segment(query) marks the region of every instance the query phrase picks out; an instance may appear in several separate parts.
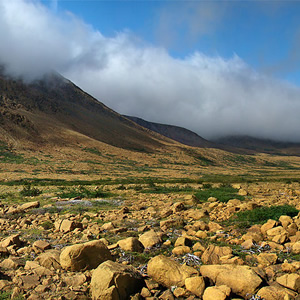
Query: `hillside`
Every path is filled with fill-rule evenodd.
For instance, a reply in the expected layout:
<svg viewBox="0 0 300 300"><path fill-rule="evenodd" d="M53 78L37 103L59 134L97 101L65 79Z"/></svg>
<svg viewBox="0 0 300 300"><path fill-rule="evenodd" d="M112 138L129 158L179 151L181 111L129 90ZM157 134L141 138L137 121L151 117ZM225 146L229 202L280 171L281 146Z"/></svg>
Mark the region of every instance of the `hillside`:
<svg viewBox="0 0 300 300"><path fill-rule="evenodd" d="M118 114L101 103L61 76L53 73L46 76L41 80L27 85L20 80L14 80L0 75L0 125L2 139L8 142L16 141L19 143L31 143L31 146L47 144L59 144L78 143L74 136L81 135L81 139L85 136L107 144L122 148L140 151L151 151L156 148L162 146L158 138L151 134L146 130Z"/></svg>
<svg viewBox="0 0 300 300"><path fill-rule="evenodd" d="M267 139L263 139L247 136L229 136L223 137L209 141L203 138L194 132L190 130L177 126L150 122L140 118L131 116L124 116L143 127L167 137L185 145L203 148L212 148L224 150L233 153L251 155L259 153L266 153L274 155L283 155L287 156L291 155L298 156L300 155L300 143L283 142Z"/></svg>
<svg viewBox="0 0 300 300"><path fill-rule="evenodd" d="M150 122L137 117L129 116L125 116L125 117L146 128L174 140L186 145L194 147L217 148L217 145L203 138L194 132L184 128L178 126L162 124L158 123Z"/></svg>
<svg viewBox="0 0 300 300"><path fill-rule="evenodd" d="M215 143L226 148L227 147L231 147L237 149L242 149L251 153L266 153L274 155L291 155L300 156L300 144L298 143L284 142L276 141L268 139L263 139L247 136L229 136L214 140Z"/></svg>

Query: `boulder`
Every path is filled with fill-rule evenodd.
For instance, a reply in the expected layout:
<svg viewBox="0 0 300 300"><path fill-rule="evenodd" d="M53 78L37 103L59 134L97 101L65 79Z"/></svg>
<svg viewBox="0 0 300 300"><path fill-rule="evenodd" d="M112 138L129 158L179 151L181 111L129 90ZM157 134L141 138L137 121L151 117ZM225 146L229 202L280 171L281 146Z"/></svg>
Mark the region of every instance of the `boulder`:
<svg viewBox="0 0 300 300"><path fill-rule="evenodd" d="M106 223L101 226L101 230L104 231L108 231L112 230L116 228L115 224L113 222L110 222Z"/></svg>
<svg viewBox="0 0 300 300"><path fill-rule="evenodd" d="M83 285L87 280L86 276L82 273L72 275L68 274L69 275L62 280L69 286L74 287L79 287Z"/></svg>
<svg viewBox="0 0 300 300"><path fill-rule="evenodd" d="M184 222L182 218L180 217L173 217L166 220L160 221L160 228L164 231L169 230L167 229L172 228L176 227L179 228L184 226Z"/></svg>
<svg viewBox="0 0 300 300"><path fill-rule="evenodd" d="M231 288L232 292L245 298L247 294L255 294L256 291L261 284L262 280L251 268L247 266L233 265L204 265L200 267L200 272L202 276L210 279L217 285L226 285Z"/></svg>
<svg viewBox="0 0 300 300"><path fill-rule="evenodd" d="M257 259L258 263L264 266L267 266L276 264L278 257L276 254L277 253L260 253L257 257Z"/></svg>
<svg viewBox="0 0 300 300"><path fill-rule="evenodd" d="M203 294L205 289L205 285L204 278L201 276L197 276L193 277L190 277L185 279L185 285L186 289L198 297L201 298Z"/></svg>
<svg viewBox="0 0 300 300"><path fill-rule="evenodd" d="M209 245L202 255L201 258L202 262L205 264L219 264L220 262L220 258L224 256L232 255L232 249L229 247L221 247L213 245Z"/></svg>
<svg viewBox="0 0 300 300"><path fill-rule="evenodd" d="M36 274L40 276L46 276L44 275L53 276L54 274L54 272L49 270L49 269L42 266L37 263L38 262L32 261L26 261L26 263L24 269L26 270L30 270Z"/></svg>
<svg viewBox="0 0 300 300"><path fill-rule="evenodd" d="M287 234L286 230L281 226L277 226L277 227L272 228L268 230L267 229L267 233L266 231L267 235L272 237L273 235L273 237L279 235Z"/></svg>
<svg viewBox="0 0 300 300"><path fill-rule="evenodd" d="M209 230L209 227L208 227L207 223L203 222L205 221L196 221L192 226L192 228L196 231L200 230L203 231Z"/></svg>
<svg viewBox="0 0 300 300"><path fill-rule="evenodd" d="M51 244L46 241L42 240L38 240L34 242L32 246L34 246L32 247L38 250L44 251L51 248Z"/></svg>
<svg viewBox="0 0 300 300"><path fill-rule="evenodd" d="M173 213L179 212L185 210L185 206L183 202L178 202L174 203L172 207Z"/></svg>
<svg viewBox="0 0 300 300"><path fill-rule="evenodd" d="M40 205L39 201L33 201L31 202L26 203L22 204L19 208L20 208L20 210L24 211L35 208L38 208Z"/></svg>
<svg viewBox="0 0 300 300"><path fill-rule="evenodd" d="M240 190L239 188L238 195L244 196L247 196L248 194L248 193L245 189L241 188Z"/></svg>
<svg viewBox="0 0 300 300"><path fill-rule="evenodd" d="M191 252L191 251L190 247L186 246L178 246L174 248L173 247L172 254L175 254L173 255L178 256L186 254Z"/></svg>
<svg viewBox="0 0 300 300"><path fill-rule="evenodd" d="M176 240L174 245L175 247L180 246L187 246L191 247L193 244L192 240L189 239L189 238L181 236L182 237L178 237L177 240Z"/></svg>
<svg viewBox="0 0 300 300"><path fill-rule="evenodd" d="M261 297L262 299L267 300L280 300L291 299L295 299L296 293L290 290L286 289L275 283L274 285L272 282L272 285L263 287L258 291L256 295Z"/></svg>
<svg viewBox="0 0 300 300"><path fill-rule="evenodd" d="M60 252L57 250L49 250L39 255L36 259L37 262L42 266L51 270L61 269L60 260Z"/></svg>
<svg viewBox="0 0 300 300"><path fill-rule="evenodd" d="M118 241L118 245L121 249L125 251L136 252L143 252L144 248L143 244L137 239L139 238L134 237L131 237Z"/></svg>
<svg viewBox="0 0 300 300"><path fill-rule="evenodd" d="M82 244L78 244L70 246L64 248L60 255L60 263L62 267L67 270L76 271L81 271L89 269L93 269L103 262L107 260L111 260L112 258L111 254L106 245L101 242L96 240L97 241L92 241Z"/></svg>
<svg viewBox="0 0 300 300"><path fill-rule="evenodd" d="M268 221L261 226L261 232L262 234L266 234L268 230L269 230L275 227L276 225L277 227L277 222L275 220L269 219Z"/></svg>
<svg viewBox="0 0 300 300"><path fill-rule="evenodd" d="M284 228L286 228L291 224L293 223L293 219L289 216L283 215L281 217L280 215L279 221Z"/></svg>
<svg viewBox="0 0 300 300"><path fill-rule="evenodd" d="M188 219L199 220L205 217L207 217L208 213L206 212L208 211L195 209L191 209L186 212L185 217Z"/></svg>
<svg viewBox="0 0 300 300"><path fill-rule="evenodd" d="M20 239L20 235L18 234L14 234L16 235L12 235L6 238L2 241L1 240L0 246L6 248L10 246L14 245L18 247L20 247L22 243Z"/></svg>
<svg viewBox="0 0 300 300"><path fill-rule="evenodd" d="M152 258L148 263L147 272L149 276L157 282L167 287L178 286L182 287L185 283L185 279L191 277L199 275L197 271L193 268L186 265L181 265L177 262L169 258L162 255L159 255Z"/></svg>
<svg viewBox="0 0 300 300"><path fill-rule="evenodd" d="M292 248L292 252L295 254L300 254L300 241L297 241L297 242L293 244Z"/></svg>
<svg viewBox="0 0 300 300"><path fill-rule="evenodd" d="M65 233L70 232L77 228L82 228L82 224L77 222L66 219L63 220L55 222L55 228L61 232Z"/></svg>
<svg viewBox="0 0 300 300"><path fill-rule="evenodd" d="M231 291L229 287L225 285L221 285L219 286L207 287L209 288L205 289L203 296L203 300L225 300L229 296Z"/></svg>
<svg viewBox="0 0 300 300"><path fill-rule="evenodd" d="M151 248L156 245L162 243L162 241L160 237L154 230L151 230L146 232L139 237L139 241L143 244L144 248Z"/></svg>
<svg viewBox="0 0 300 300"><path fill-rule="evenodd" d="M113 300L125 300L130 298L130 295L134 294L142 289L144 282L141 275L131 266L127 266L111 261L106 261L101 264L94 270L91 281L90 288L91 286L92 298L94 300L104 300L108 299Z"/></svg>
<svg viewBox="0 0 300 300"><path fill-rule="evenodd" d="M286 274L282 276L276 278L277 283L278 283L283 286L295 291L299 293L300 291L300 275L296 274L298 273L293 273L291 274Z"/></svg>
<svg viewBox="0 0 300 300"><path fill-rule="evenodd" d="M184 199L185 203L185 204L193 206L199 204L200 202L198 198L194 195L187 195L187 197L186 195Z"/></svg>

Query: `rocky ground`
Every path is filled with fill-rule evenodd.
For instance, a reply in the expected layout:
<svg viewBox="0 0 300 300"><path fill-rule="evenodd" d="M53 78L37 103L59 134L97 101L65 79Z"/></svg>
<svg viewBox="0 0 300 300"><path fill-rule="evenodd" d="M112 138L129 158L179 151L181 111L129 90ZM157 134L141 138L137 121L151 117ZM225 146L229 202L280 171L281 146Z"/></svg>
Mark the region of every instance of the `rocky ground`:
<svg viewBox="0 0 300 300"><path fill-rule="evenodd" d="M271 206L289 205L300 210L300 184L266 183L233 185L244 199L231 199L223 203L216 197L210 197L205 201L201 201L191 193L145 194L132 190L128 186L114 187L122 195L107 200L83 199L62 199L56 196L43 194L37 198L31 197L23 198L20 204L3 200L1 206L0 230L2 239L0 243L0 299L152 299L170 300L175 299L202 299L206 300L245 299L286 300L300 298L300 214L294 211L292 216L285 215L255 223L248 223L241 226L234 217L236 213L253 211L259 207L266 211Z"/></svg>

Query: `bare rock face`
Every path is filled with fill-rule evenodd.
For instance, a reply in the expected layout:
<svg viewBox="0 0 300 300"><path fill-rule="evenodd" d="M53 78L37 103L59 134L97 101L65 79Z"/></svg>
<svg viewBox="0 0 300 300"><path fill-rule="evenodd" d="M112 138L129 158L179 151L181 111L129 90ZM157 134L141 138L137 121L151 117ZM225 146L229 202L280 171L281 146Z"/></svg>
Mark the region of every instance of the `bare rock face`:
<svg viewBox="0 0 300 300"><path fill-rule="evenodd" d="M62 267L67 270L76 271L81 271L89 269L93 269L103 262L107 260L111 260L112 258L111 254L106 245L99 241L92 241L82 244L78 244L70 246L64 248L60 255L60 263Z"/></svg>
<svg viewBox="0 0 300 300"><path fill-rule="evenodd" d="M144 248L143 244L137 239L139 238L134 237L131 237L118 241L118 245L121 249L125 251L138 252L143 252Z"/></svg>
<svg viewBox="0 0 300 300"><path fill-rule="evenodd" d="M149 276L157 282L167 287L176 286L180 286L180 287L184 286L185 282L187 278L199 275L197 271L193 268L185 265L181 265L175 261L170 258L166 257L162 255L158 255L151 259L148 264L147 271Z"/></svg>
<svg viewBox="0 0 300 300"><path fill-rule="evenodd" d="M232 292L245 298L247 294L255 294L256 291L261 284L262 280L251 268L247 266L231 265L204 265L200 267L200 272L203 277L207 277L213 281L217 285L225 285L231 288Z"/></svg>
<svg viewBox="0 0 300 300"><path fill-rule="evenodd" d="M124 300L129 299L130 295L140 291L144 284L142 277L134 268L130 266L126 266L115 262L110 261L106 261L99 265L96 270L94 270L91 281L92 300L105 300L103 299L111 300Z"/></svg>

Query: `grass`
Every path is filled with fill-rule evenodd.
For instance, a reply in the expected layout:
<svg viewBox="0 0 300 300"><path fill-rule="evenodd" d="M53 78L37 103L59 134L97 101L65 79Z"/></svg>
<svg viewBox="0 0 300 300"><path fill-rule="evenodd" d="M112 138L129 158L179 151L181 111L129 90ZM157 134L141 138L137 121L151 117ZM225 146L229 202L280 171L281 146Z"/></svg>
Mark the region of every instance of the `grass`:
<svg viewBox="0 0 300 300"><path fill-rule="evenodd" d="M233 156L228 156L226 159L231 162L238 163L242 163L255 164L257 162L255 158L255 157L243 155L235 155Z"/></svg>
<svg viewBox="0 0 300 300"><path fill-rule="evenodd" d="M142 178L130 177L125 178L121 178L113 180L109 178L96 180L69 180L61 179L39 178L24 178L19 180L5 181L0 181L0 185L14 186L18 186L23 185L27 183L30 183L34 185L45 186L72 186L79 185L83 186L96 185L107 185L130 184L141 184L162 183L160 184L169 183L200 183L204 182L200 179L178 178L169 179L165 179L154 177L146 177Z"/></svg>
<svg viewBox="0 0 300 300"><path fill-rule="evenodd" d="M195 156L193 157L201 164L199 165L208 166L212 166L216 164L211 160L199 154L198 154Z"/></svg>
<svg viewBox="0 0 300 300"><path fill-rule="evenodd" d="M23 159L22 155L19 155L13 152L6 143L2 142L0 142L0 162L5 163L15 163L19 164L24 162L24 157Z"/></svg>
<svg viewBox="0 0 300 300"><path fill-rule="evenodd" d="M188 186L181 187L179 186L172 186L158 185L152 182L148 184L148 187L143 187L138 185L134 187L134 189L141 192L141 193L145 193L162 194L172 193L189 192L194 190L192 187Z"/></svg>
<svg viewBox="0 0 300 300"><path fill-rule="evenodd" d="M187 155L188 155L194 158L197 162L198 163L203 166L211 166L215 165L215 162L208 158L202 155L196 151L191 149L189 149L185 151Z"/></svg>
<svg viewBox="0 0 300 300"><path fill-rule="evenodd" d="M292 217L296 216L300 212L295 207L288 205L284 205L280 206L260 207L252 210L246 211L242 211L237 213L229 219L228 224L234 224L240 228L246 228L251 226L255 224L261 224L266 222L271 219L278 221L281 215L286 215Z"/></svg>
<svg viewBox="0 0 300 300"><path fill-rule="evenodd" d="M11 299L11 297L12 291L1 291L0 294L0 300L7 300ZM15 300L21 300L25 299L23 295L19 295L13 298Z"/></svg>
<svg viewBox="0 0 300 300"><path fill-rule="evenodd" d="M206 202L209 197L213 197L217 198L218 201L223 202L227 202L231 199L235 199L244 200L244 196L237 195L238 189L234 189L233 187L226 185L224 185L218 188L209 187L208 189L201 190L195 193L195 196L202 202Z"/></svg>
<svg viewBox="0 0 300 300"><path fill-rule="evenodd" d="M59 197L64 198L89 198L107 198L112 196L112 193L106 192L104 192L101 188L97 188L93 190L87 188L83 186L78 186L80 187L75 187L65 190L63 190L57 194Z"/></svg>
<svg viewBox="0 0 300 300"><path fill-rule="evenodd" d="M94 148L84 148L83 151L93 154L100 156L104 156L103 155L98 149Z"/></svg>

